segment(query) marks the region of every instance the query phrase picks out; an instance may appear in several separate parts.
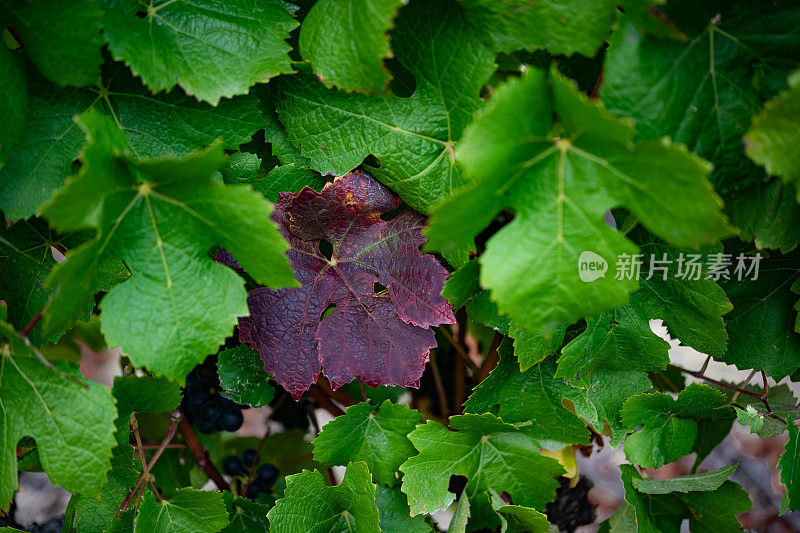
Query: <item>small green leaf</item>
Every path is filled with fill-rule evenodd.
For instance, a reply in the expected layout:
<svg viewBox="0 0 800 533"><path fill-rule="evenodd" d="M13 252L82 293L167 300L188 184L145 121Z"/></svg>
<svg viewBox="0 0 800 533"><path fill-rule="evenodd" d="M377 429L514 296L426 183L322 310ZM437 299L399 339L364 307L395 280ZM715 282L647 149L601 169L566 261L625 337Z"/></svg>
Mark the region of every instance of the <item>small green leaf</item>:
<svg viewBox="0 0 800 533"><path fill-rule="evenodd" d="M365 461L376 482L390 486L399 483L398 468L407 458L415 453L414 447L407 436L421 420L422 415L404 404L395 404L387 400L378 409L367 403L362 403L348 407L345 415L338 417L324 426L320 434L314 441L314 458L318 461L333 465L345 465L352 461Z"/></svg>
<svg viewBox="0 0 800 533"><path fill-rule="evenodd" d="M546 515L528 507L507 504L496 491L490 489L490 495L492 506L500 518L501 524L500 533L547 533L551 530Z"/></svg>
<svg viewBox="0 0 800 533"><path fill-rule="evenodd" d="M314 4L303 21L300 32L299 47L301 55L310 62L315 74L329 87L335 86L343 90L370 93L378 92L386 88L390 80L390 74L383 64L384 59L390 57L391 53L387 32L393 25L393 21L404 1L400 0L321 0Z"/></svg>
<svg viewBox="0 0 800 533"><path fill-rule="evenodd" d="M270 376L266 371L262 360L257 351L246 345L241 345L231 349L226 349L219 353L217 363L218 372L221 388L221 395L236 402L249 405L253 407L261 407L267 405L273 398L276 390L269 384Z"/></svg>
<svg viewBox="0 0 800 533"><path fill-rule="evenodd" d="M762 430L764 423L763 414L759 413L752 405L748 405L744 410L734 406L737 416L737 422L744 426L749 426L751 434L757 434Z"/></svg>
<svg viewBox="0 0 800 533"><path fill-rule="evenodd" d="M305 471L288 477L286 481L287 485L284 495L268 513L271 529L275 533L294 533L300 531L311 533L327 533L331 531L347 530L356 533L372 533L379 530L379 514L375 504L375 485L371 483L369 471L365 462L349 463L342 482L336 486L327 486L320 471Z"/></svg>
<svg viewBox="0 0 800 533"><path fill-rule="evenodd" d="M746 154L757 163L765 167L769 174L780 176L784 181L793 183L796 189L800 182L800 158L797 154L797 147L800 142L800 129L797 125L800 121L800 71L795 71L789 78L789 89L783 92L775 99L767 103L759 114L753 118L752 124L745 137ZM796 198L800 202L800 192Z"/></svg>
<svg viewBox="0 0 800 533"><path fill-rule="evenodd" d="M675 478L661 479L646 478L642 479L633 478L632 481L633 486L638 492L648 494L665 494L673 492L679 492L686 493L692 491L712 491L717 489L734 473L738 466L738 463L700 474L695 474Z"/></svg>
<svg viewBox="0 0 800 533"><path fill-rule="evenodd" d="M228 515L221 492L196 490L189 488L184 488L177 491L170 500L157 501L155 495L148 491L142 499L135 521L134 529L135 533L181 533L185 532L208 533L216 533L228 524Z"/></svg>

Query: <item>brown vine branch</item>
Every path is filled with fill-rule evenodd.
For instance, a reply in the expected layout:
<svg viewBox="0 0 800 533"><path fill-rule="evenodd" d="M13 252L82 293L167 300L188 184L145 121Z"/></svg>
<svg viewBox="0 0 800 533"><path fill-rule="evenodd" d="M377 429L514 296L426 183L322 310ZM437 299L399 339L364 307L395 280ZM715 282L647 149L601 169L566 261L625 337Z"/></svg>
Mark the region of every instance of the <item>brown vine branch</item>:
<svg viewBox="0 0 800 533"><path fill-rule="evenodd" d="M496 366L499 361L498 349L503 339L503 335L501 333L497 332L494 337L486 357L476 377L476 385L483 381Z"/></svg>
<svg viewBox="0 0 800 533"><path fill-rule="evenodd" d="M441 417L448 418L449 410L444 387L440 372L436 360L435 352L431 352L429 359L431 369L437 394Z"/></svg>
<svg viewBox="0 0 800 533"><path fill-rule="evenodd" d="M768 401L767 391L766 387L761 394L756 393L737 386L726 383L709 377L701 372L693 371L674 365L669 365L669 367L697 378L721 387L734 391L738 394L742 394L761 400L767 411L768 416L785 424L788 422L773 412Z"/></svg>
<svg viewBox="0 0 800 533"><path fill-rule="evenodd" d="M28 335L33 329L41 319L43 315L44 307L42 307L24 328L21 330L20 335L22 337L27 337Z"/></svg>
<svg viewBox="0 0 800 533"><path fill-rule="evenodd" d="M156 489L150 472L175 435L179 420L184 423L180 410L176 409L170 413L170 422L165 436L148 463L145 461L144 454L135 414L131 415L130 425L139 446L140 459L142 462L142 471L134 485L124 499L115 516L115 520L121 512L125 511L133 498L138 492L136 504L138 504L148 482L152 485L156 497L160 500L161 498Z"/></svg>
<svg viewBox="0 0 800 533"><path fill-rule="evenodd" d="M188 422L183 417L178 425L178 429L197 463L210 479L212 479L220 490L230 490L230 486L210 460L207 451L202 445L197 438Z"/></svg>
<svg viewBox="0 0 800 533"><path fill-rule="evenodd" d="M312 385L309 389L309 392L317 404L335 417L345 414L343 410L333 402L329 395L328 395L324 389L316 385Z"/></svg>
<svg viewBox="0 0 800 533"><path fill-rule="evenodd" d="M450 332L447 327L441 326L437 328L442 335L453 347L461 359L465 362L472 372L473 376L478 376L480 369L476 364L469 356L462 343L457 341ZM459 338L463 338L463 334L459 334Z"/></svg>

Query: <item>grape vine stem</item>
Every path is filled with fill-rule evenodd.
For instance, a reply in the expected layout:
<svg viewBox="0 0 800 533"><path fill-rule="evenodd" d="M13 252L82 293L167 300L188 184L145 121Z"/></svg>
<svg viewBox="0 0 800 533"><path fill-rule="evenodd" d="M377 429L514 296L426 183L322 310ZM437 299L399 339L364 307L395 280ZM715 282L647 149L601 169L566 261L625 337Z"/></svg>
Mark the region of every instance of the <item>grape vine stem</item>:
<svg viewBox="0 0 800 533"><path fill-rule="evenodd" d="M183 416L179 422L178 429L197 463L210 479L212 479L220 490L230 490L230 486L210 460L207 451L199 441L193 431L190 425Z"/></svg>
<svg viewBox="0 0 800 533"><path fill-rule="evenodd" d="M697 371L693 371L674 365L669 365L670 368L684 373L713 384L726 389L734 391L739 394L743 394L760 400L764 405L768 416L787 425L787 421L773 412L768 400L768 391L765 374L764 377L764 391L760 394L708 377L704 373Z"/></svg>

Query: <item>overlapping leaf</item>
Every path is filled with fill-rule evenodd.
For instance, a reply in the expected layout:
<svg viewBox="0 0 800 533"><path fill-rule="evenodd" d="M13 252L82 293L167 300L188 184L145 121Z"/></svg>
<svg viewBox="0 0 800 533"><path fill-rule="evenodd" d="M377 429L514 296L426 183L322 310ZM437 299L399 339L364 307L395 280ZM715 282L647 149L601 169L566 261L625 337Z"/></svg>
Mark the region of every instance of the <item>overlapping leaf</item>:
<svg viewBox="0 0 800 533"><path fill-rule="evenodd" d="M800 59L800 39L796 31L800 18L800 6L788 3L757 5L745 0L730 1L706 0L702 2L679 0L670 2L662 8L666 16L688 37L681 41L642 35L625 16L611 39L605 62L604 82L600 95L610 109L636 119L638 138L649 139L669 135L715 165L715 181L726 189L740 187L742 181L752 181L760 175L756 168L744 155L742 138L750 124L750 117L759 111L764 101L786 86L786 78Z"/></svg>
<svg viewBox="0 0 800 533"><path fill-rule="evenodd" d="M210 178L225 159L220 144L183 159L139 160L131 155L127 140L107 115L94 111L80 116L81 127L87 132L88 143L83 152L81 169L43 210L46 217L57 227L65 231L95 227L96 237L68 254L67 260L55 269L47 282L58 287L46 311L46 329L57 330L76 318L93 298L99 264L111 254L124 260L132 275L127 281L113 288L101 302L103 331L110 345L120 345L136 365L146 366L154 372L182 382L189 370L211 353L232 330L237 317L247 313L243 280L224 266L215 263L207 254L214 245L223 244L234 252L253 278L265 283L284 286L296 283L283 254L287 246L268 218L271 207L247 186L226 186L213 183Z"/></svg>
<svg viewBox="0 0 800 533"><path fill-rule="evenodd" d="M741 369L752 369L761 370L778 380L795 372L800 366L800 336L797 332L798 326L797 310L793 308L799 300L791 288L798 278L797 259L790 257L765 258L760 264L757 279L745 279L740 282L734 278L723 285L733 305L733 310L725 316L730 337L728 349L722 360Z"/></svg>
<svg viewBox="0 0 800 533"><path fill-rule="evenodd" d="M690 530L694 532L711 533L723 531L741 531L741 525L735 516L753 508L750 498L740 485L725 479L733 467L726 467L698 476L687 476L666 480L643 479L631 465L621 465L622 479L625 490L625 500L630 504L621 510L628 517L619 521L617 527L612 516L610 533L620 532L657 533L661 531L679 531L684 520L688 519Z"/></svg>
<svg viewBox="0 0 800 533"><path fill-rule="evenodd" d="M588 444L589 438L585 423L561 404L564 399L573 400L577 391L562 380L554 377L556 367L554 359L546 360L521 373L512 355L510 343L506 341L500 347L499 351L501 359L497 366L486 379L479 384L464 405L466 412L475 413L490 412L500 417L504 422L517 425L521 430L540 442L543 446L551 449L577 443Z"/></svg>
<svg viewBox="0 0 800 533"><path fill-rule="evenodd" d="M25 74L15 54L3 46L0 50L0 79L4 79L2 97L0 97L0 115L4 117L0 129L0 170L4 166L24 126L24 120L27 113L28 99Z"/></svg>
<svg viewBox="0 0 800 533"><path fill-rule="evenodd" d="M565 323L623 305L638 282L633 279L615 279L610 270L604 276L581 280L578 262L583 252L592 252L591 260L612 270L619 256L638 253L635 245L604 222L606 209L621 205L627 207L655 234L678 245L691 246L714 242L732 231L720 210L721 202L706 179L708 164L665 140L632 144L634 127L581 96L570 82L555 73L549 75L531 68L495 93L488 108L476 121L457 150L457 156L476 181L437 206L429 225L430 248L444 250L471 247L473 238L503 209L513 209L514 220L489 239L481 260L481 285L490 290L500 309L533 333L546 333Z"/></svg>
<svg viewBox="0 0 800 533"><path fill-rule="evenodd" d="M644 467L657 468L679 459L691 451L698 433L697 418L730 417L732 409L724 405L726 398L723 393L706 385L701 385L693 383L681 392L676 399L665 393L642 394L631 398L625 402L621 412L623 424L631 430L641 425L641 429L628 436L625 442L625 451L627 459L631 462Z"/></svg>
<svg viewBox="0 0 800 533"><path fill-rule="evenodd" d="M800 507L800 430L792 425L789 425L788 429L789 433L789 438L785 449L778 462L777 467L780 472L780 478L781 482L786 488L786 492L783 500L781 503L781 511L785 512L786 508L795 511Z"/></svg>
<svg viewBox="0 0 800 533"><path fill-rule="evenodd" d="M303 531L311 533L322 533L345 530L357 533L370 533L379 530L379 515L375 503L375 488L370 479L370 474L365 462L349 463L342 482L336 486L327 486L320 471L305 471L288 477L285 494L268 513L272 531L278 533Z"/></svg>
<svg viewBox="0 0 800 533"><path fill-rule="evenodd" d="M279 290L260 288L251 291L248 300L250 316L240 319L240 338L259 350L267 368L284 388L297 398L315 382L321 367L335 388L356 379L372 385L387 384L417 386L430 349L436 344L429 326L455 322L451 307L440 294L447 272L432 256L421 254L423 216L407 210L386 223L379 216L400 206L400 199L365 173L353 173L337 179L320 193L308 188L296 194L284 193L276 205L274 218L291 246L288 256L302 285L298 288ZM332 246L331 257L326 257L322 243ZM329 306L336 307L326 316L322 316ZM376 283L388 288L385 292L376 288Z"/></svg>
<svg viewBox="0 0 800 533"><path fill-rule="evenodd" d="M398 467L410 456L415 454L415 449L407 436L421 419L423 415L403 404L394 404L387 400L377 410L367 402L348 407L346 414L325 425L322 431L314 441L314 458L318 461L333 465L345 465L352 461L365 461L375 482L390 486L399 482Z"/></svg>
<svg viewBox="0 0 800 533"><path fill-rule="evenodd" d="M540 509L554 497L558 484L554 477L564 472L556 460L539 455L536 440L491 414L465 415L451 417L449 429L436 421L430 421L414 430L409 437L420 453L405 462L400 469L404 473L402 489L408 496L412 514L429 513L447 507L456 496L448 490L451 475L463 475L468 479L464 492L477 506L484 502L488 507L489 499L476 497L489 489L509 493L516 504Z"/></svg>
<svg viewBox="0 0 800 533"><path fill-rule="evenodd" d="M392 54L387 34L399 9L404 3L400 0L321 0L313 5L303 22L300 32L299 45L301 55L310 62L316 75L329 87L335 86L342 90L369 93L379 92L387 87L391 77L382 61Z"/></svg>
<svg viewBox="0 0 800 533"><path fill-rule="evenodd" d="M269 384L270 378L258 353L245 345L241 345L235 348L225 350L219 353L217 365L221 389L221 395L238 403L246 404L255 407L267 406L274 396L276 390Z"/></svg>
<svg viewBox="0 0 800 533"><path fill-rule="evenodd" d="M248 0L231 0L222 5L212 0L188 1L167 1L145 5L136 0L102 0L104 35L114 58L123 61L155 92L172 89L178 83L188 94L215 105L223 98L246 93L253 84L267 80L279 74L292 72L287 39L298 23L294 20L287 4L278 0L269 0L255 4Z"/></svg>
<svg viewBox="0 0 800 533"><path fill-rule="evenodd" d="M169 500L157 501L155 495L149 491L142 499L134 524L134 533L180 533L190 531L200 533L216 533L228 524L228 516L221 492L211 491L203 491L190 488L182 488Z"/></svg>
<svg viewBox="0 0 800 533"><path fill-rule="evenodd" d="M324 174L342 175L358 166L370 153L379 160L379 166L365 165L367 170L397 193L415 209L425 212L433 202L452 192L462 181L461 171L455 164L453 151L473 113L481 104L478 92L494 70L493 54L480 40L478 32L466 22L464 14L457 4L447 1L421 1L412 3L402 9L392 36L392 46L397 59L412 75L416 84L413 94L406 98L394 94L367 96L326 89L322 84L310 77L295 78L282 85L282 96L278 104L281 121L286 125L290 140L300 147L303 156L311 158L311 167Z"/></svg>
<svg viewBox="0 0 800 533"><path fill-rule="evenodd" d="M16 444L24 436L34 437L42 467L51 481L70 491L93 497L99 494L109 468L114 439L113 434L116 411L109 389L99 384L85 380L74 366L60 365L56 368L44 363L25 339L20 338L10 325L5 322L5 307L0 312L1 361L0 386L0 410L4 414L0 431L0 509L7 510L18 484Z"/></svg>
<svg viewBox="0 0 800 533"><path fill-rule="evenodd" d="M510 52L521 49L546 48L550 53L568 55L579 53L589 57L594 56L609 33L616 14L616 2L612 0L585 0L577 1L549 0L541 2L529 2L525 0L515 0L499 3L488 0L461 0L471 23L482 29L485 37L495 51Z"/></svg>
<svg viewBox="0 0 800 533"><path fill-rule="evenodd" d="M780 94L778 98L767 103L763 110L753 119L753 123L745 138L746 150L749 157L764 167L770 174L779 176L787 182L793 183L796 189L800 182L800 158L797 154L797 147L800 142L800 93L800 71L796 71L789 79L790 88ZM798 201L800 201L800 193L797 194Z"/></svg>

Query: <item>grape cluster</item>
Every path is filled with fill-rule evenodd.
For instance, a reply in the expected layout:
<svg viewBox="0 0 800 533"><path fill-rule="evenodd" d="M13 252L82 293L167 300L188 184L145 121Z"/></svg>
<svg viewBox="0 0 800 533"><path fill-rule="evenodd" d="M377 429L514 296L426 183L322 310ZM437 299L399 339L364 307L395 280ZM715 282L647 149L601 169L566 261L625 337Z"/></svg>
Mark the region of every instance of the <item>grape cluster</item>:
<svg viewBox="0 0 800 533"><path fill-rule="evenodd" d="M279 471L277 467L270 463L265 463L258 466L255 470L253 479L247 486L246 492L244 496L250 499L255 499L261 492L268 492L277 480L279 476ZM237 456L233 455L226 457L223 461L223 471L230 476L241 478L248 478L253 467L259 463L259 457L255 449L247 449L242 454L241 458Z"/></svg>
<svg viewBox="0 0 800 533"><path fill-rule="evenodd" d="M281 390L280 386L276 386L276 392L275 397L270 404L273 410L270 418L275 421L281 423L285 429L297 429L308 430L309 426L308 409L307 410L308 401L304 396L298 401L294 401L289 394Z"/></svg>
<svg viewBox="0 0 800 533"><path fill-rule="evenodd" d="M216 368L216 356L210 356L204 362L193 369L187 376L182 407L189 421L196 421L197 428L203 433L208 434L223 431L235 432L242 426L244 420L241 408L248 408L219 395L220 386Z"/></svg>

